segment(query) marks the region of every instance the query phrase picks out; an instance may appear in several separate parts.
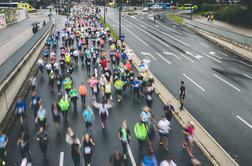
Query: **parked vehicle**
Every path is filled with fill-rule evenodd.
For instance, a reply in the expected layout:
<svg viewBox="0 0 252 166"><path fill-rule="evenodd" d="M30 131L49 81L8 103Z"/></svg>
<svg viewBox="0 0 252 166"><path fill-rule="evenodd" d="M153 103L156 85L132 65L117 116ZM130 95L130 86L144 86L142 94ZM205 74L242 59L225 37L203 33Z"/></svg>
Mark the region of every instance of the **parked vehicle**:
<svg viewBox="0 0 252 166"><path fill-rule="evenodd" d="M161 10L162 8L163 7L158 5L154 5L150 7L150 9L155 10Z"/></svg>

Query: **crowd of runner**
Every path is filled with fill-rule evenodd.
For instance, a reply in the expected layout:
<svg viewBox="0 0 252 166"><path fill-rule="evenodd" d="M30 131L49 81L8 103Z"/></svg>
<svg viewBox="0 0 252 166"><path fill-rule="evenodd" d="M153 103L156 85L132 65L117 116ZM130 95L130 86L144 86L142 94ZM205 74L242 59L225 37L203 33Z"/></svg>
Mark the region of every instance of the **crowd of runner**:
<svg viewBox="0 0 252 166"><path fill-rule="evenodd" d="M65 24L62 30L56 32L47 39L41 56L38 61L39 72L41 72L41 77L49 77L50 91L58 95L57 100L52 101L51 112L56 130L60 131L60 125L68 123L68 114L70 110L78 111L77 101L81 100L82 115L86 126L86 132L80 140L69 126L66 135L66 141L71 147L71 154L74 166L80 166L81 156L83 156L85 166L92 166L92 156L95 144L95 140L92 133L95 132L92 128L95 117L92 109L98 109L102 128L106 129L106 122L109 116L109 109L117 102L123 103L125 93L132 93L132 100L138 103L141 98L145 98L146 104L139 116L140 121L135 124L133 130L128 128L127 120L123 121L121 126L118 130L118 137L121 143L122 150L116 149L111 155L106 165L117 166L124 166L128 156L128 146L132 137L132 131L138 141L140 150L144 156L141 164L144 166L176 166L175 162L169 157L161 161L157 161L149 135L158 132L160 136L160 143L168 152L168 136L171 130L170 123L174 109L172 105L166 104L163 108L163 116L158 120L152 115L153 96L155 93L155 87L153 79L148 74L148 70L149 64L144 61L134 69L130 53L126 51L126 46L123 41L118 41L113 38L109 29L102 24L98 16L99 8L83 8L78 8L66 19ZM24 97L19 97L16 106L15 112L21 126L21 130L17 143L22 159L26 159L28 163L32 163L32 159L29 147L29 140L28 135L25 129L24 118L27 110L31 110L34 116L33 117L38 130L36 136L36 140L45 159L47 158L47 147L49 136L47 132L48 126L47 118L49 111L43 106L43 100L37 92L37 82L36 77L31 77L31 84L32 93L30 97L30 103L25 103ZM193 148L193 139L194 127L193 123L189 123L183 132L186 140L183 144L182 147L187 149L189 155L194 161ZM87 85L83 82L78 86L72 76L75 68L78 64L84 66L88 76ZM0 132L0 144L1 164L5 166L5 147L8 141L8 137ZM185 96L185 90L184 83L181 81L180 94L181 110L183 110L183 100ZM92 94L92 99L90 105L85 101L88 93ZM115 93L116 99L112 99L112 93Z"/></svg>

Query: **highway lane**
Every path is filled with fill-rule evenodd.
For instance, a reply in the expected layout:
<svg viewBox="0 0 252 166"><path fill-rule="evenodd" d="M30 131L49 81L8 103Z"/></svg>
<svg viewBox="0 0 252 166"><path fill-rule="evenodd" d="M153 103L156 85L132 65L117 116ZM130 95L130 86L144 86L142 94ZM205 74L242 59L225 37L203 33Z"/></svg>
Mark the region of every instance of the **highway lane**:
<svg viewBox="0 0 252 166"><path fill-rule="evenodd" d="M234 158L238 158L238 163L245 166L250 157L246 154L250 153L251 146L250 141L252 137L250 132L252 120L251 109L252 106L250 101L251 93L251 64L233 54L228 52L209 42L201 37L194 34L183 29L181 30L175 29L171 26L167 26L182 34L177 38L178 34L162 26L154 26L157 24L143 16L130 17L125 15L122 20L123 32L126 36L126 41L133 50L142 58L146 57L150 54L149 58L152 60L151 69L156 75L176 97L178 93L179 81L182 79L186 81L187 93L186 106L196 118L207 130ZM118 21L118 15L114 9L111 13L109 9L107 20L113 27L117 29ZM190 48L183 46L177 40L190 44ZM166 36L158 31L166 33L176 39L176 40ZM170 43L177 47L170 46ZM185 52L182 57L181 52ZM187 42L192 39L194 41ZM201 57L197 56L198 53ZM170 65L167 61L171 62Z"/></svg>
<svg viewBox="0 0 252 166"><path fill-rule="evenodd" d="M96 109L95 112L96 117L93 128L93 136L97 146L95 147L92 161L92 165L99 166L107 165L109 156L115 147L119 147L121 149L120 143L117 137L117 133L122 121L127 119L132 135L131 148L138 166L142 158L138 151L138 145L133 132L133 125L139 120L139 116L141 109L145 104L145 100L142 98L140 104L133 102L129 91L124 96L123 102L119 104L115 103L114 107L110 110L110 114L108 119L107 128L102 131L101 122ZM57 133L52 122L50 107L53 99L57 98L55 93L50 93L47 76L43 80L39 72L36 77L39 82L38 85L37 90L43 101L44 106L48 110L48 114L49 130L48 128L49 138L48 161L43 161L38 145L35 141L35 131L33 117L33 113L29 112L27 117L28 119L28 131L30 135L30 144L33 162L35 166L42 166L46 165L53 166L59 165L60 155L64 153L64 158L63 160L64 166L69 166L73 165L70 153L70 147L65 141L66 125L61 124L61 129L59 133ZM158 141L159 137L157 134L153 139L153 144L158 160L162 160L167 154L171 154L178 165L190 165L190 161L185 152L181 149L180 145L184 140L181 126L173 119L171 122L172 131L170 136L169 153L165 152L160 148ZM20 161L20 157L16 145L17 135L19 127L16 122L9 132L10 142L8 146L8 154L7 159L9 165L16 166ZM79 139L86 131L85 126L80 114L81 106L80 100L78 103L78 113L70 112L69 115L69 121L68 125L72 127ZM86 68L79 63L78 67L74 69L73 75L74 81L74 86L79 86L81 82L85 82L87 84ZM154 96L153 113L158 119L162 113L162 104L158 97ZM201 161L203 165L211 165L207 159L203 155L197 147L195 149L195 156ZM64 20L61 16L56 18L57 28L61 27ZM26 97L26 102L28 102L31 91L29 91ZM87 98L87 102L90 103L90 92ZM127 161L129 166L129 161Z"/></svg>

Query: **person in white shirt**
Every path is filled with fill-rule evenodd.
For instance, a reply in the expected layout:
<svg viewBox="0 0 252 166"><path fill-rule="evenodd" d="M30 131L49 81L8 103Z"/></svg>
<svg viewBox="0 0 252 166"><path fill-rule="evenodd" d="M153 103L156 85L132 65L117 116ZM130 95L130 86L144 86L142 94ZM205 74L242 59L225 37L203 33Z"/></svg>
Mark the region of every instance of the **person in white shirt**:
<svg viewBox="0 0 252 166"><path fill-rule="evenodd" d="M170 126L170 122L164 117L166 116L162 116L160 120L158 122L157 127L158 125L158 130L160 137L160 144L164 144L165 139L167 141L168 141L168 137L167 139L169 133L171 129ZM165 150L169 151L168 150L168 144L165 145Z"/></svg>
<svg viewBox="0 0 252 166"><path fill-rule="evenodd" d="M162 161L160 164L160 166L177 166L177 164L172 160L171 159L169 156L167 159Z"/></svg>

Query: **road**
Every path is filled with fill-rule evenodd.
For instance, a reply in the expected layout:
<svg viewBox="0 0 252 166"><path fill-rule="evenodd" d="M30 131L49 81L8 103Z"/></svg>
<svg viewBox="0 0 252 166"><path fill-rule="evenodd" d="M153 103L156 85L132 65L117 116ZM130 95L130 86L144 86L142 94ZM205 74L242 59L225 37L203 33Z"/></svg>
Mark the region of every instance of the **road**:
<svg viewBox="0 0 252 166"><path fill-rule="evenodd" d="M1 35L0 42L0 50L1 54L0 61L0 65L11 55L19 48L25 43L33 36L31 24L35 22L41 22L45 20L47 23L48 19L48 16L49 12L42 10L44 11L37 11L39 12L29 14L29 18L26 19L20 22L13 24L6 28L0 30L0 37Z"/></svg>
<svg viewBox="0 0 252 166"><path fill-rule="evenodd" d="M95 110L96 117L93 128L93 136L96 143L96 146L93 154L92 165L99 166L107 166L109 156L113 151L115 147L119 147L121 150L121 146L117 136L117 133L122 121L127 119L132 136L132 140L130 144L134 157L139 166L142 158L139 154L137 141L134 135L133 128L134 124L139 120L139 116L141 109L145 104L144 98L142 98L139 104L134 102L133 101L129 91L124 96L123 101L119 104L115 102L113 107L109 112L109 116L106 130L102 130L100 118L99 119L97 110ZM57 95L49 91L48 79L44 74L44 79L41 78L40 71L36 76L39 82L38 85L37 90L43 101L44 106L48 111L48 117L49 129L48 127L49 138L48 161L43 161L38 145L35 140L35 131L33 117L33 113L29 111L27 116L28 130L30 136L30 147L32 155L33 164L36 166L42 166L46 165L51 166L55 166L59 165L60 153L64 154L64 166L69 166L73 165L70 153L70 146L66 143L65 138L66 130L67 126L62 124L60 133L57 133L54 127L50 110L50 106L53 100ZM166 155L171 154L175 162L179 165L190 166L190 160L185 151L181 150L181 144L184 140L182 132L182 128L173 118L171 122L172 131L169 137L170 142L169 145L169 154L160 148L158 141L160 137L157 135L152 139L155 152L159 161L163 159ZM20 155L17 151L16 143L17 139L17 135L19 128L18 124L14 122L14 124L9 132L9 140L7 161L9 165L15 166L19 164L21 159ZM82 119L80 110L81 104L79 99L78 104L78 113L70 112L68 119L68 125L72 127L79 139L86 131L84 123ZM74 86L79 86L81 82L85 82L87 84L86 68L79 63L77 68L74 68L73 76ZM161 117L163 104L161 102L158 97L154 96L153 114L157 117ZM207 158L203 155L199 149L195 147L195 157L200 160L204 166L211 165ZM61 27L65 17L59 16L56 19L57 28ZM28 102L31 92L30 90L26 96L26 102ZM91 97L89 93L87 100L89 104ZM131 165L129 160L127 165Z"/></svg>
<svg viewBox="0 0 252 166"><path fill-rule="evenodd" d="M252 127L252 105L251 101L252 93L252 64L197 35L182 26L176 26L163 16L156 22L150 19L147 14L140 14L133 16L127 16L123 13L122 22L122 32L126 37L126 42L141 59L148 57L152 60L150 69L174 96L178 97L179 84L181 80L185 80L186 90L186 95L185 106L190 112L200 123L222 146L231 156L237 160L240 165L247 165L247 163L252 163L252 159L250 155L252 147L251 143L252 135L251 131ZM118 11L109 7L106 17L106 21L118 32Z"/></svg>

